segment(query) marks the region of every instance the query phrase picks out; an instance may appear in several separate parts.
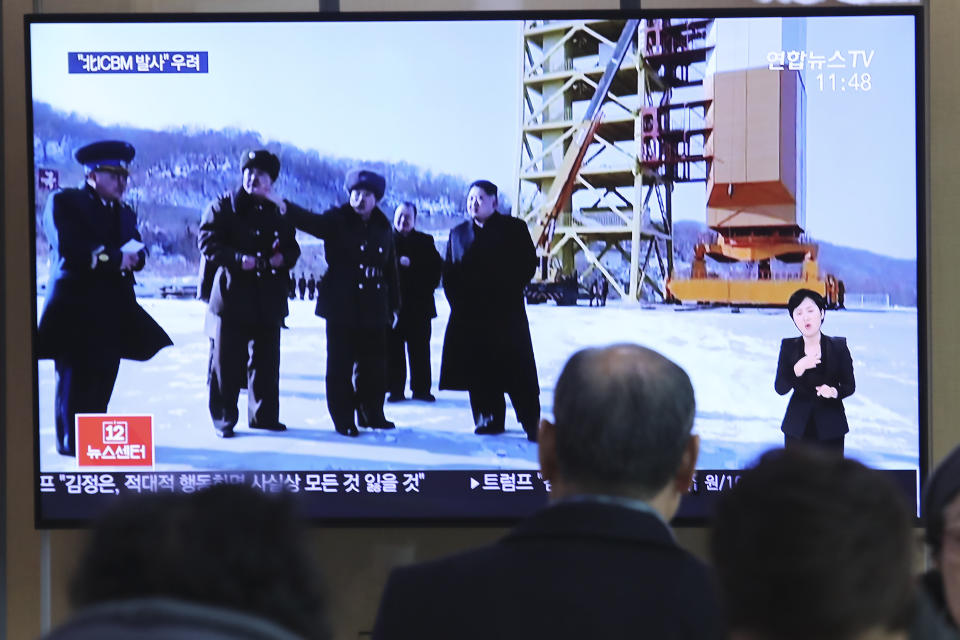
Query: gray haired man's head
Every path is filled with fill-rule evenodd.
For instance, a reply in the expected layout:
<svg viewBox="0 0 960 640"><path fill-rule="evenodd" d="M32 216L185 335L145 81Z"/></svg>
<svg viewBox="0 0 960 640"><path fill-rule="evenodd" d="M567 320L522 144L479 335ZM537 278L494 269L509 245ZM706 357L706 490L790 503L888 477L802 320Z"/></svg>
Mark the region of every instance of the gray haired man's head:
<svg viewBox="0 0 960 640"><path fill-rule="evenodd" d="M650 498L676 484L678 496L685 488L682 481L687 472L692 475L698 451L698 439L690 437L695 413L694 391L689 377L680 366L655 351L634 344L618 344L603 348L588 348L575 353L564 367L555 388L554 413L555 425L545 424L543 431L552 431L547 446L553 448L556 475L576 492L628 495Z"/></svg>

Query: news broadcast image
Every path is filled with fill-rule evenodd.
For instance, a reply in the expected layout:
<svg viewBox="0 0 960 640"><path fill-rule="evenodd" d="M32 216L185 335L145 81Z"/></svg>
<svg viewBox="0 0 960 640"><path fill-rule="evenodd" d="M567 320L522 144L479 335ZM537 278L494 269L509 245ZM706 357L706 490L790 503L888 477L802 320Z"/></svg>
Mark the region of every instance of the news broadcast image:
<svg viewBox="0 0 960 640"><path fill-rule="evenodd" d="M137 301L174 342L146 361L122 360L106 416L146 419L152 466L95 460L96 467L57 452L54 423L55 361L36 360L41 520L84 520L121 493L191 489L216 482L238 482L303 494L314 517L372 518L521 517L545 502L547 487L538 475L537 444L528 440L508 401L504 434L477 436L467 392L437 389L450 306L439 286L430 340L433 403L412 400L384 405L395 430L362 429L355 439L337 434L326 405L326 320L316 315L315 287L327 271L324 242L302 231L286 326L281 332L279 400L283 432L248 429L246 392L241 390L235 438L218 439L207 407L211 341L204 328L207 303L196 299L201 261L198 236L202 214L220 195L241 188L243 154L265 148L281 159L275 192L316 214L347 202L346 172L361 166L385 176L386 190L378 206L392 223L396 207L407 200L417 206L416 229L429 234L443 257L450 229L468 218L466 200L469 183L485 178L499 187L498 210L526 221L543 258L525 295L539 384L542 417L552 418L554 385L565 361L579 348L631 341L655 349L680 364L693 380L697 404L694 431L701 437L697 495L728 489L759 454L784 442L780 428L789 397L773 390L781 340L800 335L784 305L795 289L815 289L827 299L823 334L846 337L855 373L856 391L842 401L849 425L844 454L917 483L920 431L915 15L820 15L804 17L661 18L644 14L644 19L510 20L285 21L277 17L223 21L34 22L29 28L36 237L36 314L44 308L51 266L43 215L47 200L60 189L82 187L85 175L75 150L100 139L126 141L136 149L123 201L133 207L147 257L135 276Z"/></svg>

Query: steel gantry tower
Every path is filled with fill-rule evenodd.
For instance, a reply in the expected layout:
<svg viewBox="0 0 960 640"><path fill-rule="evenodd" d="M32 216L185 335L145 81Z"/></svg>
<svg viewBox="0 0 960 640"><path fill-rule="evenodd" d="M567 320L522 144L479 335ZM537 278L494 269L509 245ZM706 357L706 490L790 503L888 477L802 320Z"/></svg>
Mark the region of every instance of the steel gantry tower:
<svg viewBox="0 0 960 640"><path fill-rule="evenodd" d="M652 21L648 24L635 20L526 21L523 33L522 120L519 181L515 202L531 228L542 264L537 277L543 283L554 283L576 277L585 285L596 269L623 298L638 300L646 290L659 299L668 299L665 285L673 263L671 196L673 182L705 180L706 170L693 172L694 164L705 162L702 140L706 130L701 121L693 123L692 113L705 110L705 101L672 104L673 89L701 83L690 68L706 61L706 21ZM602 260L612 250L628 268L608 268ZM576 254L583 253L584 270L577 275Z"/></svg>

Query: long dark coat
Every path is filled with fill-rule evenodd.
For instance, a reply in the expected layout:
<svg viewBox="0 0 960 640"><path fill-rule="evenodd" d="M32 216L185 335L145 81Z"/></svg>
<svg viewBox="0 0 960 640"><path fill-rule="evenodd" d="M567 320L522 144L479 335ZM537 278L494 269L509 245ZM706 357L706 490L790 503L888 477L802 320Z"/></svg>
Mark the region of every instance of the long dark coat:
<svg viewBox="0 0 960 640"><path fill-rule="evenodd" d="M435 289L439 286L443 261L436 249L432 236L412 229L406 236L396 231L394 236L397 249L398 261L402 257L408 257L411 263L409 267L398 266L402 303L400 314L400 323L413 323L426 321L437 316L434 295Z"/></svg>
<svg viewBox="0 0 960 640"><path fill-rule="evenodd" d="M37 347L37 358L114 357L145 361L173 342L164 330L137 302L134 290L134 277L130 271L121 271L122 255L121 248L130 240L141 241L135 211L125 203L104 203L91 187L63 189L48 198L43 218L44 228L50 247L50 275L44 307L39 321ZM141 250L136 270L143 269L146 254Z"/></svg>
<svg viewBox="0 0 960 640"><path fill-rule="evenodd" d="M545 638L563 640L630 638L657 640L719 640L724 636L718 599L706 566L678 545L667 526L654 515L619 506L585 502L559 503L534 514L493 545L449 557L393 570L384 589L373 631L373 640L392 640L398 638L475 640Z"/></svg>
<svg viewBox="0 0 960 640"><path fill-rule="evenodd" d="M793 366L804 356L804 345L802 337L784 339L781 345L775 381L775 391L782 396L793 390L781 427L784 434L799 438L803 437L809 420L814 422L816 439L821 440L839 438L849 431L843 400L855 392L855 381L852 359L845 338L821 335L821 363L816 368L806 370L800 378L795 377ZM816 387L825 384L838 389L838 398L824 398L816 395Z"/></svg>
<svg viewBox="0 0 960 640"><path fill-rule="evenodd" d="M328 322L362 328L388 328L393 319L393 314L400 308L400 295L395 247L392 226L380 209L375 207L366 223L348 204L332 208L321 214L312 213L288 201L286 218L299 229L323 240L328 269L318 285L316 315L326 318Z"/></svg>
<svg viewBox="0 0 960 640"><path fill-rule="evenodd" d="M204 212L199 231L198 244L207 266L204 276L213 277L201 284L200 292L209 294L209 312L222 319L249 325L278 325L288 313L288 293L289 270L299 258L300 252L293 227L281 215L276 205L268 200L252 196L241 189L234 193L222 196ZM278 241L284 261L280 268L271 267L268 262L273 252L273 244ZM241 267L242 255L249 255L259 259L257 268L245 272Z"/></svg>
<svg viewBox="0 0 960 640"><path fill-rule="evenodd" d="M466 221L450 230L443 271L444 291L452 309L444 340L439 389L467 390L481 386L499 386L506 390L540 392L523 293L523 289L535 273L537 258L527 226L523 221L495 212L480 229L471 221Z"/></svg>

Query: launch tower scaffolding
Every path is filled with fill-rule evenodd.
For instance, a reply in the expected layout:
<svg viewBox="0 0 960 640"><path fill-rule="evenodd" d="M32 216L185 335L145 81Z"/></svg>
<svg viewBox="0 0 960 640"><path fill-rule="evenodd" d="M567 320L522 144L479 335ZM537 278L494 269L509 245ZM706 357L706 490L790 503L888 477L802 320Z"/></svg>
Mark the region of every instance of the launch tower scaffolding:
<svg viewBox="0 0 960 640"><path fill-rule="evenodd" d="M695 171L696 164L705 162L702 140L706 130L702 124L706 101L671 104L673 89L703 82L691 68L706 61L706 20L675 22L667 20L644 24L637 21L591 20L583 21L532 21L525 24L523 36L523 112L520 171L516 201L531 229L541 258L540 288L577 278L576 254L583 252L585 267L577 279L585 286L596 269L623 298L640 299L647 290L652 297L667 298L665 283L673 263L671 195L674 182L705 180L706 170ZM629 268L608 268L602 259L613 250Z"/></svg>

